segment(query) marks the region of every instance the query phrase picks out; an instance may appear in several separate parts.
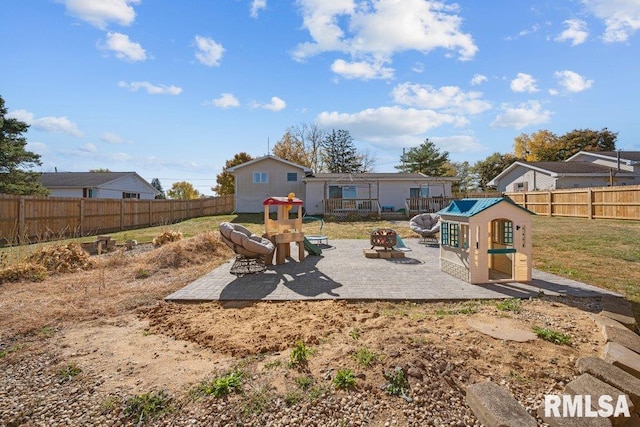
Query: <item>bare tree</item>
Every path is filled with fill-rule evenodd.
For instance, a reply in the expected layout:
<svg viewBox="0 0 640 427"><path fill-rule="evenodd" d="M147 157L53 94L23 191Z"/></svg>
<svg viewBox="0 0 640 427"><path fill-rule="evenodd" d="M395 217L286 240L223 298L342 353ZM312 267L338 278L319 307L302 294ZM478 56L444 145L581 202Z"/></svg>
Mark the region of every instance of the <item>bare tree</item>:
<svg viewBox="0 0 640 427"><path fill-rule="evenodd" d="M308 166L315 172L322 172L325 168L322 157L322 146L326 133L315 123L303 123L303 124L292 126L287 129L287 131L293 139L299 141L302 145L307 156L308 162Z"/></svg>

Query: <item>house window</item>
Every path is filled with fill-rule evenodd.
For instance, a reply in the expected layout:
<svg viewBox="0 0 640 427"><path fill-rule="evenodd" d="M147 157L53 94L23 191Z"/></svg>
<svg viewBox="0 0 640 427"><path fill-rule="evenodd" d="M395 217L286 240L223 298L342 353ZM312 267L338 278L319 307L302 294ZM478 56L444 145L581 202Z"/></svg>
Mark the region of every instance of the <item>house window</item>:
<svg viewBox="0 0 640 427"><path fill-rule="evenodd" d="M253 175L253 183L268 183L268 173L266 172L254 172Z"/></svg>
<svg viewBox="0 0 640 427"><path fill-rule="evenodd" d="M92 188L83 188L83 198L96 198L97 196L97 190Z"/></svg>
<svg viewBox="0 0 640 427"><path fill-rule="evenodd" d="M424 187L410 188L409 190L410 194L410 198L424 198L429 197L429 187L427 186L428 187Z"/></svg>
<svg viewBox="0 0 640 427"><path fill-rule="evenodd" d="M459 243L459 232L460 224L457 223L443 222L441 228L441 243L443 246L458 247Z"/></svg>
<svg viewBox="0 0 640 427"><path fill-rule="evenodd" d="M287 181L290 182L297 182L298 180L298 174L294 172L291 172L287 173Z"/></svg>
<svg viewBox="0 0 640 427"><path fill-rule="evenodd" d="M140 194L138 193L127 192L123 192L122 194L122 198L125 199L140 199Z"/></svg>
<svg viewBox="0 0 640 427"><path fill-rule="evenodd" d="M524 191L525 189L525 184L521 182L515 184L515 191Z"/></svg>
<svg viewBox="0 0 640 427"><path fill-rule="evenodd" d="M332 185L328 187L329 199L357 199L357 188L354 186L334 186Z"/></svg>

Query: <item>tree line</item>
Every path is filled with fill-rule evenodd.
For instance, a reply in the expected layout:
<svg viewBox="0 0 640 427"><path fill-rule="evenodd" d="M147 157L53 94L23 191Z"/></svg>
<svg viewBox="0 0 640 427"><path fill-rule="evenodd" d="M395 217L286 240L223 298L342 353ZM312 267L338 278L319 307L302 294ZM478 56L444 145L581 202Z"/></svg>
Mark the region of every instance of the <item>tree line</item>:
<svg viewBox="0 0 640 427"><path fill-rule="evenodd" d="M450 160L448 151L443 151L427 138L419 145L403 151L395 168L400 172L418 172L430 176L441 176L458 177L459 181L454 187L454 191L467 192L492 190L487 183L516 161L534 162L555 161L564 161L580 151L614 151L618 134L603 127L600 131L588 129L576 129L559 136L548 130L542 130L529 134L521 134L514 139L512 153L494 153L472 165L468 161L454 162ZM272 155L309 168L316 173L353 173L374 172L376 159L369 151L358 149L349 131L342 129L328 131L321 129L316 123L290 126L272 149ZM33 171L36 166L41 166L40 155L26 150L27 141L25 135L29 125L14 118L7 118L4 100L0 95L0 194L31 195L48 195L48 190L42 186L39 179L40 173ZM216 185L210 189L218 195L234 194L234 178L226 169L253 160L252 155L241 151L226 161L222 172L216 176ZM165 192L158 178L153 178L150 184L161 193L157 198L192 199L203 197L188 181L175 182L171 188ZM108 172L108 169L95 169L94 172Z"/></svg>

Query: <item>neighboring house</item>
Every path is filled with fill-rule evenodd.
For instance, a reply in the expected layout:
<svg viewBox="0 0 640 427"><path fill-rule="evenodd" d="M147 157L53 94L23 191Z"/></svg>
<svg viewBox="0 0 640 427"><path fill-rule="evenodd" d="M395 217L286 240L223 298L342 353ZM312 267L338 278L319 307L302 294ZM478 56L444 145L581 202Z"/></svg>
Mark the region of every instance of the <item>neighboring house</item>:
<svg viewBox="0 0 640 427"><path fill-rule="evenodd" d="M268 155L225 169L235 177L235 213L256 213L263 212L263 201L270 197L283 197L293 192L300 199L305 200L305 185L302 178L311 173L311 169L280 158L272 155Z"/></svg>
<svg viewBox="0 0 640 427"><path fill-rule="evenodd" d="M98 198L121 199L154 199L160 192L135 172L56 172L52 173L42 173L40 177L40 183L50 191L50 196L55 197Z"/></svg>
<svg viewBox="0 0 640 427"><path fill-rule="evenodd" d="M488 185L496 187L498 191L503 192L530 191L625 185L640 184L640 152L636 151L592 152L581 151L563 162L515 162L490 181Z"/></svg>
<svg viewBox="0 0 640 427"><path fill-rule="evenodd" d="M409 205L409 210L426 210L410 207L411 200L417 201L429 198L451 198L451 185L459 179L454 177L432 177L419 173L317 173L304 178L306 185L305 207L308 214L330 214L342 211L374 212L378 212L378 207L383 212L395 212L401 210L406 210ZM445 206L433 207L432 212Z"/></svg>

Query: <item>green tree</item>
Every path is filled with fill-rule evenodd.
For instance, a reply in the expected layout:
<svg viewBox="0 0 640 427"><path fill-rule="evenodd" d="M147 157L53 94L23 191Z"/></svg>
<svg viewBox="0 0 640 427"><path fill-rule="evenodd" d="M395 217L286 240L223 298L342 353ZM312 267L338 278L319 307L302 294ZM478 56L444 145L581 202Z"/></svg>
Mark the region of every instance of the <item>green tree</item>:
<svg viewBox="0 0 640 427"><path fill-rule="evenodd" d="M616 151L617 132L611 132L606 127L599 131L588 129L574 130L565 134L559 138L558 144L559 148L559 160L565 160L569 158L580 151L598 152L599 151Z"/></svg>
<svg viewBox="0 0 640 427"><path fill-rule="evenodd" d="M427 138L420 146L411 148L401 156L401 161L402 165L395 167L404 172L413 172L422 173L429 176L444 176L447 171L447 165L449 162L449 153L445 151L441 153L434 143Z"/></svg>
<svg viewBox="0 0 640 427"><path fill-rule="evenodd" d="M161 193L154 198L158 199L165 199L167 198L163 188L158 178L153 178L151 182L151 184L154 188L160 192Z"/></svg>
<svg viewBox="0 0 640 427"><path fill-rule="evenodd" d="M453 176L459 178L459 181L452 184L452 192L459 192L463 193L475 191L477 188L475 181L475 177L472 171L472 167L468 161L461 162L449 162L447 168L447 173L443 176Z"/></svg>
<svg viewBox="0 0 640 427"><path fill-rule="evenodd" d="M358 153L352 138L349 132L345 130L332 130L332 132L327 134L323 142L323 161L328 172L335 173L358 173L363 171L362 155Z"/></svg>
<svg viewBox="0 0 640 427"><path fill-rule="evenodd" d="M293 137L289 131L287 131L280 141L274 145L272 152L275 156L303 166L310 166L310 162L305 151L304 143L300 140Z"/></svg>
<svg viewBox="0 0 640 427"><path fill-rule="evenodd" d="M486 159L476 162L471 169L478 187L483 191L489 190L487 183L516 161L519 160L511 153L503 154L496 152L486 158Z"/></svg>
<svg viewBox="0 0 640 427"><path fill-rule="evenodd" d="M167 190L167 196L172 199L179 199L183 200L188 199L196 199L201 197L201 195L193 186L193 185L185 181L180 181L182 182L177 182L172 185L171 189Z"/></svg>
<svg viewBox="0 0 640 427"><path fill-rule="evenodd" d="M225 170L229 168L253 160L251 156L245 152L240 152L242 153L235 154L233 158L226 161L223 171L217 175L216 179L217 185L211 188L212 191L218 195L231 195L235 193L234 176Z"/></svg>
<svg viewBox="0 0 640 427"><path fill-rule="evenodd" d="M27 139L22 135L27 132L29 125L14 118L6 118L7 110L3 99L0 95L0 193L19 195L45 195L49 192L39 181L40 173L30 170L35 166L41 166L40 155L26 150Z"/></svg>

